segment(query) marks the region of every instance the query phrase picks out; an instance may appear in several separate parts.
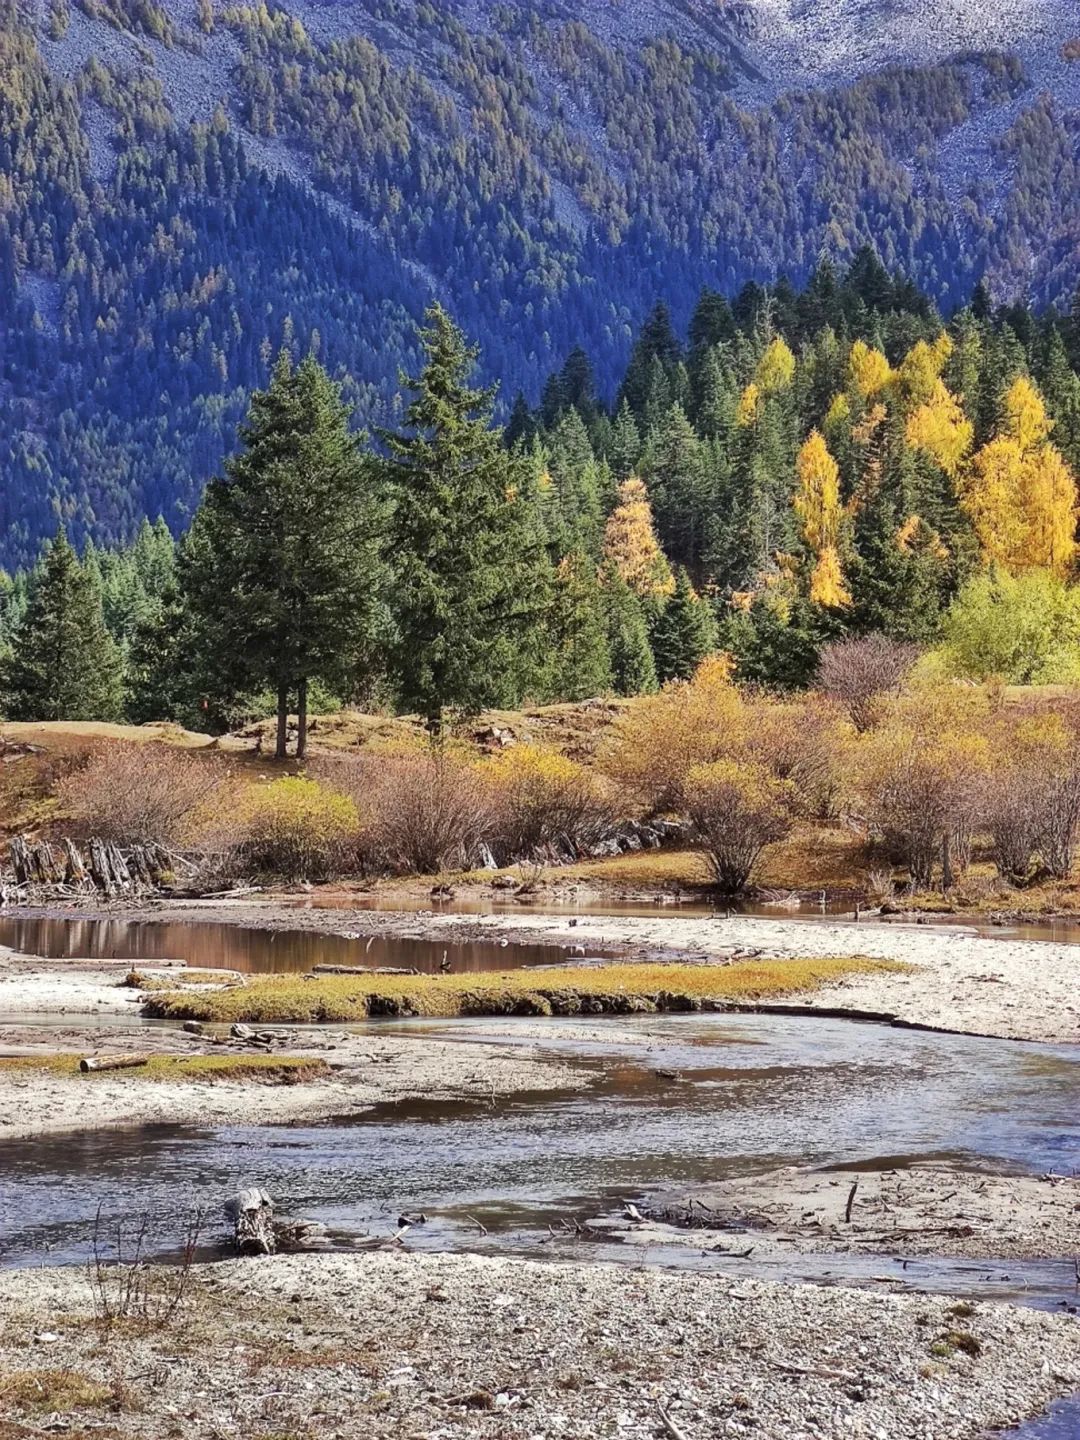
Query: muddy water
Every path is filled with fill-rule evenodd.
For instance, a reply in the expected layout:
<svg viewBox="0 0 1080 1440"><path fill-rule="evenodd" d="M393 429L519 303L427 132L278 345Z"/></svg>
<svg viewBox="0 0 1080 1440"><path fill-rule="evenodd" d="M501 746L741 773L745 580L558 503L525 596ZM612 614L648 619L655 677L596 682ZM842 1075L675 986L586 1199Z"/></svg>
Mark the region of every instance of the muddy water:
<svg viewBox="0 0 1080 1440"><path fill-rule="evenodd" d="M47 958L114 959L149 962L179 959L196 968L223 968L258 974L304 972L316 965L385 966L415 969L423 973L438 973L445 960L455 974L494 971L558 962L559 947L511 942L454 943L403 937L383 938L257 928L215 923L128 922L123 920L0 918L0 946ZM593 955L611 955L611 951L593 950Z"/></svg>
<svg viewBox="0 0 1080 1440"><path fill-rule="evenodd" d="M214 1237L222 1198L246 1182L266 1186L285 1210L320 1219L344 1237L394 1233L401 1212L423 1212L429 1220L409 1232L406 1244L419 1248L504 1249L722 1269L726 1265L783 1278L868 1280L886 1271L896 1284L1048 1303L1076 1298L1071 1261L1045 1265L921 1262L904 1270L889 1258L813 1257L758 1266L680 1247L644 1254L574 1237L574 1222L614 1211L652 1190L796 1164L866 1167L928 1160L1001 1170L1066 1171L1080 1167L1080 1057L1063 1049L906 1032L829 1020L698 1016L651 1018L586 1031L571 1022L550 1024L550 1049L600 1070L598 1083L585 1092L520 1096L504 1102L414 1101L388 1105L320 1127L198 1129L156 1127L0 1144L0 1261L9 1264L76 1261L87 1255L99 1206L104 1229L153 1213L156 1246L176 1240L191 1204L205 1205ZM451 1031L462 1038L530 1038L533 1027L504 1022L470 1022ZM416 1044L447 1027L413 1024Z"/></svg>

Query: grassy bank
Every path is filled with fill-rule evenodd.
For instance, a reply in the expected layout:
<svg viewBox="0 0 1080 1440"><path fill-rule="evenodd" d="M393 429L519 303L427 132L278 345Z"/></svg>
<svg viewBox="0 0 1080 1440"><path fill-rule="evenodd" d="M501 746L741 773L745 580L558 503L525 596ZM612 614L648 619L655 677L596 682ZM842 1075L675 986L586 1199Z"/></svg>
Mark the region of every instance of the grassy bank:
<svg viewBox="0 0 1080 1440"><path fill-rule="evenodd" d="M91 1083L103 1077L157 1080L245 1080L268 1084L297 1084L324 1078L331 1073L326 1061L307 1057L268 1055L245 1056L225 1055L204 1055L187 1057L153 1056L142 1066L114 1071L96 1071L83 1075L79 1069L80 1057L72 1054L0 1058L0 1072L45 1073L56 1076L68 1076Z"/></svg>
<svg viewBox="0 0 1080 1440"><path fill-rule="evenodd" d="M717 1005L773 1000L827 984L847 975L904 968L891 963L852 957L754 961L725 965L614 964L592 970L572 967L475 975L417 976L278 976L262 978L240 988L205 994L175 992L151 995L143 1013L156 1018L255 1023L340 1023L377 1017L420 1016L440 1018L489 1015L557 1015L646 1013L653 1011L690 1011Z"/></svg>

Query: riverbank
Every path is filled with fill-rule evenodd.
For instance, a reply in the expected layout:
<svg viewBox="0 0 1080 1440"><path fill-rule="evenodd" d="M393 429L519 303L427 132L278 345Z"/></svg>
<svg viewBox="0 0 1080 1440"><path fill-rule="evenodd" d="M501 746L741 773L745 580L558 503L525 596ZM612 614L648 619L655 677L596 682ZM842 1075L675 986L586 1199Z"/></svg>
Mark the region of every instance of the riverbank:
<svg viewBox="0 0 1080 1440"><path fill-rule="evenodd" d="M296 899L269 897L252 900L148 903L136 906L54 908L12 914L148 922L183 921L351 937L434 941L444 944L523 942L551 948L553 962L576 948L615 950L623 961L679 960L700 963L753 958L808 959L859 956L904 964L906 972L851 975L799 998L799 1005L817 1011L872 1018L952 1032L1020 1040L1080 1043L1080 948L1063 942L986 938L959 927L823 920L706 915L480 914L375 912L329 908L298 908Z"/></svg>
<svg viewBox="0 0 1080 1440"><path fill-rule="evenodd" d="M409 1254L399 1251L358 1257L306 1256L193 1268L182 1305L172 1320L118 1320L111 1331L94 1322L102 1300L81 1270L0 1273L0 1414L18 1436L50 1419L50 1427L122 1440L159 1436L334 1437L545 1437L699 1440L725 1433L779 1440L909 1436L924 1440L972 1440L1030 1417L1080 1385L1080 1325L1075 1320L1000 1306L962 1306L934 1296L900 1297L595 1265ZM154 1274L166 1287L176 1276Z"/></svg>
<svg viewBox="0 0 1080 1440"><path fill-rule="evenodd" d="M541 1054L542 1044L459 1043L430 1035L299 1028L264 1036L234 1037L225 1029L205 1034L185 1032L179 1025L151 1025L139 1020L143 994L124 985L128 962L49 961L4 953L0 963L0 1140L144 1124L218 1125L312 1123L357 1112L379 1102L430 1096L448 1099L573 1090L589 1084L594 1074L585 1064L570 1065ZM59 1059L146 1056L196 1061L205 1056L213 1066L232 1060L287 1062L238 1080L209 1073L185 1077L159 1065L81 1075L57 1064ZM186 972L178 967L154 972L182 984ZM297 1073L288 1067L311 1061Z"/></svg>

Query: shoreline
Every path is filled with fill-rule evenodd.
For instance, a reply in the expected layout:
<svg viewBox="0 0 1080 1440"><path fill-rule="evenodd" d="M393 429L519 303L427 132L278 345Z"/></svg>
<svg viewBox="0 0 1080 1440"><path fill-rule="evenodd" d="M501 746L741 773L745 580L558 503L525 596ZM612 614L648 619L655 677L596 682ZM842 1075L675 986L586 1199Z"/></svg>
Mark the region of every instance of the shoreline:
<svg viewBox="0 0 1080 1440"><path fill-rule="evenodd" d="M528 1440L541 1434L650 1440L660 1433L696 1440L715 1435L917 1437L921 1440L980 1440L992 1429L1020 1424L1080 1388L1080 1324L1075 1319L996 1305L958 1305L941 1296L905 1296L611 1266L410 1253L400 1249L358 1257L296 1256L192 1268L185 1300L174 1318L160 1323L123 1323L123 1344L109 1342L110 1329L94 1322L95 1293L84 1271L0 1272L0 1372L29 1378L10 1395L0 1389L0 1411L19 1423L41 1414L39 1393L77 1376L89 1414L107 1412L117 1440L149 1440L165 1431L184 1440L208 1433L303 1436L308 1440L350 1435Z"/></svg>
<svg viewBox="0 0 1080 1440"><path fill-rule="evenodd" d="M435 940L450 943L517 941L551 947L554 958L583 944L617 951L626 961L663 960L708 964L744 957L788 959L851 956L902 962L912 967L907 973L855 975L795 997L792 1004L760 1007L778 1013L819 1013L959 1034L1047 1043L1080 1044L1080 947L1066 942L985 938L956 927L754 917L494 913L468 914L297 908L286 899L268 897L258 901L157 902L104 908L62 907L11 912L23 918L85 919L98 917L114 921L211 923L280 931ZM7 986L0 984L0 1014L4 1013ZM49 969L69 962L46 962Z"/></svg>

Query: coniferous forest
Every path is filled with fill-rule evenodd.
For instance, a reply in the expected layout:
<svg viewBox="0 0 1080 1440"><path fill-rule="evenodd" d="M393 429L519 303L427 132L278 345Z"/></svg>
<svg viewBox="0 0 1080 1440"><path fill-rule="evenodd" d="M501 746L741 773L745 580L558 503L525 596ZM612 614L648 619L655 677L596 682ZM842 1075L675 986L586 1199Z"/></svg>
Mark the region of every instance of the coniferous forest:
<svg viewBox="0 0 1080 1440"><path fill-rule="evenodd" d="M15 0L0 18L0 564L28 566L61 520L76 546L132 544L144 518L162 516L176 537L190 526L206 481L222 467L254 390L266 387L277 352L314 353L343 391L358 424L396 426L402 419L396 376L417 366L416 324L437 299L482 347L481 383L500 382L494 413L504 423L518 390L536 407L545 376L580 347L590 358L597 399L612 408L641 325L658 296L667 300L682 339L703 286L735 298L748 283L806 285L824 256L842 273L871 244L891 273L904 273L948 316L969 302L984 278L996 306L1017 297L1067 310L1077 281L1075 122L1019 55L989 50L859 72L817 89L758 90L737 7L664 4L653 34L637 31L623 2L513 4L360 0L351 5L250 5L198 0ZM633 373L628 398L644 444L656 416L642 413L642 375ZM819 319L783 317L789 344L804 345ZM689 393L679 402L704 443L714 439ZM956 163L985 129L985 164ZM682 547L692 574L705 538L695 534ZM1071 78L1067 50L1050 41L1049 60Z"/></svg>
<svg viewBox="0 0 1080 1440"><path fill-rule="evenodd" d="M6 583L3 599L4 709L8 717L168 719L211 730L278 709L283 747L287 714L312 708L385 705L421 714L436 732L449 714L607 694L634 695L691 675L710 652L729 651L739 679L789 689L812 682L823 646L846 635L877 634L921 646L945 674L1034 683L1080 678L1080 591L1075 581L1080 394L1073 323L1052 312L993 308L983 289L945 324L931 301L864 250L844 274L823 262L804 289L748 285L731 301L705 290L683 335L662 302L647 316L612 405L602 402L590 356L578 347L548 380L536 407L519 396L504 427L494 419L495 392L477 382L478 355L442 306L431 307L415 342L421 361L403 382L396 427L359 431L342 388L313 356L279 352L267 388L255 394L227 462L177 542L163 522L144 523L131 546L74 550L63 532Z"/></svg>

